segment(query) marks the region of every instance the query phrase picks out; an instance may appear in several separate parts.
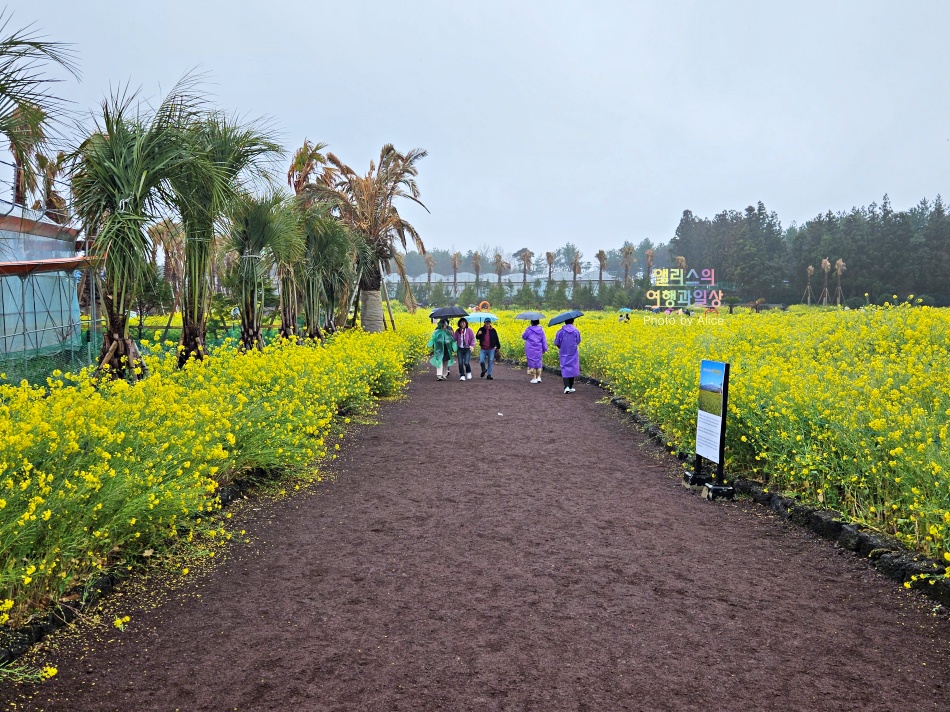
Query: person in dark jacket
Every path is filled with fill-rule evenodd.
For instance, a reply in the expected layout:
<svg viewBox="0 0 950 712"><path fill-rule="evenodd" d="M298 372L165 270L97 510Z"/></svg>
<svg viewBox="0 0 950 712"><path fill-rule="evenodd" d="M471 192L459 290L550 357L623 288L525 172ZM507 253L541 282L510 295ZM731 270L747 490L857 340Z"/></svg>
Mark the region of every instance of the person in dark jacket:
<svg viewBox="0 0 950 712"><path fill-rule="evenodd" d="M489 380L493 380L492 373L493 362L495 358L496 350L501 348L497 332L493 327L490 319L487 319L479 330L475 333L476 340L480 346L480 352L479 361L481 368L481 377L485 377Z"/></svg>

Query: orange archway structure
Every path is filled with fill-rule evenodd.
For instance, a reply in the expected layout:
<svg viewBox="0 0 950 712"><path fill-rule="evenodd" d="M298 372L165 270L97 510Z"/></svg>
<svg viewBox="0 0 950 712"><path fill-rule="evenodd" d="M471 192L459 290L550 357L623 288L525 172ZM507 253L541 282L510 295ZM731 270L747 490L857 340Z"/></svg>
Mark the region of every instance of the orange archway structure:
<svg viewBox="0 0 950 712"><path fill-rule="evenodd" d="M482 301L477 305L476 311L490 311L490 303L487 301Z"/></svg>

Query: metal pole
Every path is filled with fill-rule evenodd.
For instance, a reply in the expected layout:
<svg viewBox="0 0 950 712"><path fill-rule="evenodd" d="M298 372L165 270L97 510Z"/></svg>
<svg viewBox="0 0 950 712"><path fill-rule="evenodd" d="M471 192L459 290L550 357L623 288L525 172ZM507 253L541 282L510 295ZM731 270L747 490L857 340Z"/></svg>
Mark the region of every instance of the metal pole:
<svg viewBox="0 0 950 712"><path fill-rule="evenodd" d="M26 337L26 322L25 299L26 290L25 287L26 276L20 275L21 287L20 319L23 338L22 361L23 374L25 375L26 371Z"/></svg>
<svg viewBox="0 0 950 712"><path fill-rule="evenodd" d="M93 343L97 332L96 299L96 282L93 264L90 262L88 269L90 294L90 304L89 308L90 320L87 343L87 365L92 363L93 359Z"/></svg>

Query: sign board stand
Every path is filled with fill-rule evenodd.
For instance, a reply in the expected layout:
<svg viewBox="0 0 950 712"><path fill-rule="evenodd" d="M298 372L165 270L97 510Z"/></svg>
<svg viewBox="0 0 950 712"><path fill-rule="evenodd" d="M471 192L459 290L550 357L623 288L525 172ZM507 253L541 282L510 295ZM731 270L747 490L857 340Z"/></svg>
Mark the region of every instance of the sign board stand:
<svg viewBox="0 0 950 712"><path fill-rule="evenodd" d="M683 486L701 490L704 497L710 500L721 498L731 499L735 496L733 487L725 484L723 467L724 453L725 427L728 401L729 363L703 360L701 364L699 400L697 420L695 466L693 471L684 473ZM704 459L715 466L715 475L704 473Z"/></svg>

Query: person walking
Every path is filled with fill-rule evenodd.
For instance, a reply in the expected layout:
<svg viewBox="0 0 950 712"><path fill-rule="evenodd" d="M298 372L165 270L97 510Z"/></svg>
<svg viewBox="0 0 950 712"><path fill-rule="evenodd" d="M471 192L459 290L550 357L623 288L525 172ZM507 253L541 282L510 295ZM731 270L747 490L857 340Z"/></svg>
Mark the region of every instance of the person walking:
<svg viewBox="0 0 950 712"><path fill-rule="evenodd" d="M573 324L574 319L568 319L556 335L554 344L559 350L559 361L564 387L564 393L574 393L574 378L580 375L578 346L581 342L581 334Z"/></svg>
<svg viewBox="0 0 950 712"><path fill-rule="evenodd" d="M530 383L541 383L542 363L542 356L548 349L545 333L538 320L532 320L522 335L524 341L528 375L532 378Z"/></svg>
<svg viewBox="0 0 950 712"><path fill-rule="evenodd" d="M475 336L464 317L458 320L458 327L454 334L457 346L460 380L471 380L472 376L470 363L471 351L474 346L475 340Z"/></svg>
<svg viewBox="0 0 950 712"><path fill-rule="evenodd" d="M436 367L437 380L444 381L449 374L449 369L454 363L453 355L457 349L457 344L453 333L447 319L441 319L426 345L430 350L430 363Z"/></svg>
<svg viewBox="0 0 950 712"><path fill-rule="evenodd" d="M486 380L493 380L492 369L496 353L496 349L500 349L500 342L496 330L493 328L491 319L486 319L482 327L476 332L475 337L480 346L479 362L481 367L481 372L480 377L486 377Z"/></svg>

